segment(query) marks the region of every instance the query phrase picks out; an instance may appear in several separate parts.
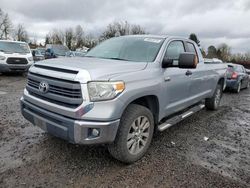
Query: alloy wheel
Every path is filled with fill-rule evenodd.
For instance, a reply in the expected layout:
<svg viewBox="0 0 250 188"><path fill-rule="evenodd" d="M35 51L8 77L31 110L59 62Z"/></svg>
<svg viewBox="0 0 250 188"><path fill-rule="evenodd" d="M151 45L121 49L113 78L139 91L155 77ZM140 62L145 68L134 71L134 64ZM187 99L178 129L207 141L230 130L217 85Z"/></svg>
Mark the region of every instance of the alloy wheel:
<svg viewBox="0 0 250 188"><path fill-rule="evenodd" d="M217 89L215 96L215 102L216 106L219 105L221 98L221 89L219 89L221 88Z"/></svg>
<svg viewBox="0 0 250 188"><path fill-rule="evenodd" d="M130 154L135 155L139 153L143 150L147 143L149 137L150 129L150 123L149 119L145 116L140 116L132 123L127 137L127 148Z"/></svg>

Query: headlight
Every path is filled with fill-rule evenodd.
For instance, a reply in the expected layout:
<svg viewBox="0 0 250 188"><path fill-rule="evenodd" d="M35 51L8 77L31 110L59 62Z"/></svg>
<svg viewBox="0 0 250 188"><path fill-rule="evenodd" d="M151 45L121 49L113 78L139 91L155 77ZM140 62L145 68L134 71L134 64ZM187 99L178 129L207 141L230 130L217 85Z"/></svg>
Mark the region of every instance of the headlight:
<svg viewBox="0 0 250 188"><path fill-rule="evenodd" d="M33 61L33 57L32 56L28 58L29 61Z"/></svg>
<svg viewBox="0 0 250 188"><path fill-rule="evenodd" d="M98 101L109 100L113 99L118 95L124 91L125 87L125 86L124 82L119 81L117 82L89 82L88 85L88 91L89 93L90 101L95 102L93 101Z"/></svg>
<svg viewBox="0 0 250 188"><path fill-rule="evenodd" d="M0 56L0 60L5 60L6 57L4 56Z"/></svg>

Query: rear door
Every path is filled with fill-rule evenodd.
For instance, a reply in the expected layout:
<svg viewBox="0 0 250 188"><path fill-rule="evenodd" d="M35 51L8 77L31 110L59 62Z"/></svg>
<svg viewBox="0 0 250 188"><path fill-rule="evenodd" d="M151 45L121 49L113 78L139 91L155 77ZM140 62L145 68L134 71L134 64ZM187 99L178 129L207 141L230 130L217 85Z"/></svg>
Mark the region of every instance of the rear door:
<svg viewBox="0 0 250 188"><path fill-rule="evenodd" d="M164 69L164 75L163 92L162 97L164 98L165 114L166 115L168 115L176 112L187 107L187 103L189 94L190 78L190 77L186 75L187 69L182 69L173 67L169 67L169 68ZM173 40L168 44L164 57L168 59L173 60L173 64L178 64L178 61L180 54L186 51L185 49L184 42L181 40Z"/></svg>
<svg viewBox="0 0 250 188"><path fill-rule="evenodd" d="M190 77L191 80L189 96L190 98L190 102L193 103L199 102L202 99L212 93L212 88L214 88L214 77L212 69L211 71L209 67L214 65L206 65L201 59L198 59L199 63L197 65L196 69L190 69L189 71L191 72ZM190 42L191 41L186 41L187 51L190 52L195 53L197 56L199 58L199 56L194 43Z"/></svg>

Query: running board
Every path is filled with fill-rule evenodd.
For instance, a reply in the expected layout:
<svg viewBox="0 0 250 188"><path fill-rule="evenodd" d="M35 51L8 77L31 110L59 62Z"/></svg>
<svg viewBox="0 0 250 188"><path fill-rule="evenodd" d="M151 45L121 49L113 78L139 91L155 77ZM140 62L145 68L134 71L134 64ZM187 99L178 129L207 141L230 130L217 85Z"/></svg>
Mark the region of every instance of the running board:
<svg viewBox="0 0 250 188"><path fill-rule="evenodd" d="M197 112L204 108L206 106L203 104L199 104L193 107L181 114L175 116L169 119L168 119L163 123L159 125L158 124L158 129L159 131L163 131L168 128L175 124L179 123L179 122L195 113L196 112Z"/></svg>

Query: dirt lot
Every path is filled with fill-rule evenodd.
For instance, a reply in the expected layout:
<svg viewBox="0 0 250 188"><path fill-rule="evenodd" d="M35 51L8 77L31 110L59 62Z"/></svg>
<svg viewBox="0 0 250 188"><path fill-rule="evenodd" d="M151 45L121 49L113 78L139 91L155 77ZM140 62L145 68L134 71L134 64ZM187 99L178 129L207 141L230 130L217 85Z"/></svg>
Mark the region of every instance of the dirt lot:
<svg viewBox="0 0 250 188"><path fill-rule="evenodd" d="M111 158L104 146L83 146L73 145L59 139L46 134L38 128L33 126L25 120L20 113L19 100L26 82L25 76L17 75L10 75L6 76L0 75L0 187L143 187L250 187L250 90L243 90L239 95L230 93L225 93L220 109L214 112L204 110L155 137L148 153L143 159L136 163L131 165L124 165ZM209 137L206 142L203 137Z"/></svg>

